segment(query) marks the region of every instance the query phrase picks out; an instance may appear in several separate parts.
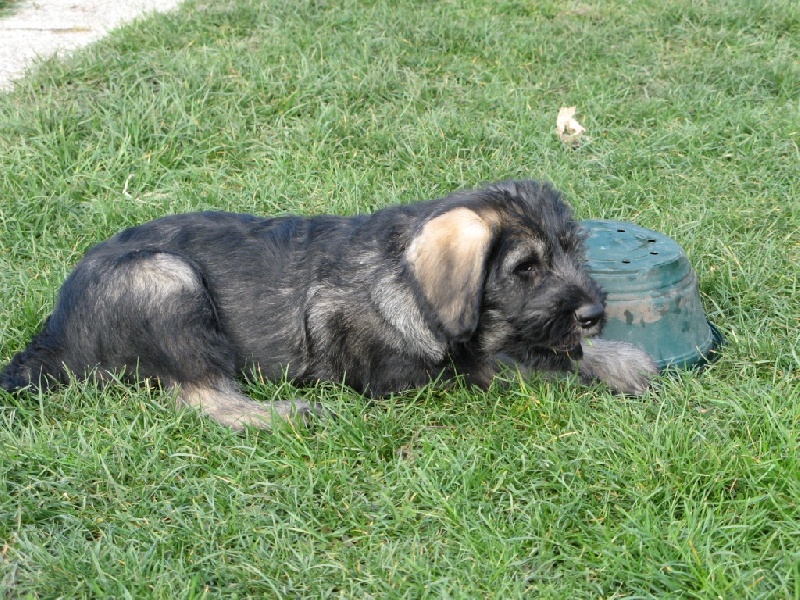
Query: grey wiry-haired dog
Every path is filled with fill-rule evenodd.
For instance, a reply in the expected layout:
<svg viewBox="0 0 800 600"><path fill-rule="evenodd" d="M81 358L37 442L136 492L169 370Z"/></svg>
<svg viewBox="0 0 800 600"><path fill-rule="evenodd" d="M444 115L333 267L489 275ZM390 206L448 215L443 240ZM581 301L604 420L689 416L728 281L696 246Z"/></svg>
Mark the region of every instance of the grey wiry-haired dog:
<svg viewBox="0 0 800 600"><path fill-rule="evenodd" d="M578 371L586 380L599 379L621 393L642 394L656 368L647 354L631 345L587 339L600 331L604 318L604 294L584 269L583 234L559 194L547 185L526 181L501 183L428 202L388 208L370 216L269 218L213 212L170 216L126 230L91 249L63 284L53 313L38 336L0 374L0 386L10 391L67 381L68 374L104 376L112 371L157 378L164 386L177 388L179 399L229 426L268 425L273 411L284 417L315 410L305 402L284 401L265 406L238 391L236 374L256 366L265 377L280 378L285 372L294 382L342 381L362 392L378 395L424 385L434 378L462 374L467 382L486 387L503 364L548 371Z"/></svg>

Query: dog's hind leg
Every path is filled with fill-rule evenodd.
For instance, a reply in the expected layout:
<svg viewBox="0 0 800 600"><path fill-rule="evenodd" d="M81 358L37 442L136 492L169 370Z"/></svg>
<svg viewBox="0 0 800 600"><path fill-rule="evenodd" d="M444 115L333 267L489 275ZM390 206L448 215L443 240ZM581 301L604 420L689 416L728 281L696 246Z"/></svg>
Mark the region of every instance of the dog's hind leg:
<svg viewBox="0 0 800 600"><path fill-rule="evenodd" d="M278 401L266 404L255 401L240 392L236 383L229 379L221 379L216 381L185 383L179 385L178 400L184 405L198 409L218 422L237 430L242 430L246 425L261 428L270 428L274 417L286 420L308 422L309 417L321 414L322 410L318 405L313 405L305 401Z"/></svg>
<svg viewBox="0 0 800 600"><path fill-rule="evenodd" d="M274 415L284 418L305 417L315 410L305 402L279 402L272 405L256 402L240 392L236 380L236 354L234 345L226 333L200 266L180 254L150 249L123 251L110 247L89 254L75 269L62 288L53 314L26 350L16 356L0 377L0 383L7 388L36 387L37 381L66 381L68 371L82 378L94 372L101 381L106 374L123 372L126 378L156 378L167 388L177 390L179 403L198 409L223 424L238 429L247 425L268 428Z"/></svg>
<svg viewBox="0 0 800 600"><path fill-rule="evenodd" d="M167 387L176 389L179 403L196 409L222 424L238 430L248 426L270 429L273 417L305 420L320 409L302 401L278 401L270 404L257 402L241 392L236 381L236 351L226 332L200 268L183 256L158 252L132 256L131 268L122 271L120 285L128 287L128 296L137 299L129 314L139 312L136 329L141 335L146 332L144 341L136 344L139 375L152 375L160 379ZM139 293L139 287L147 289L147 298Z"/></svg>

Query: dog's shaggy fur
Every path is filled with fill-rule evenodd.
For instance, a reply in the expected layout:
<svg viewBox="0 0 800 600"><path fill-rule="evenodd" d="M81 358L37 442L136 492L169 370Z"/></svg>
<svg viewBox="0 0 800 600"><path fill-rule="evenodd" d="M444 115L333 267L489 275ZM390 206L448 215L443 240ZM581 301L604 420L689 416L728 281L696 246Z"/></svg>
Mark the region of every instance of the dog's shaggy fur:
<svg viewBox="0 0 800 600"><path fill-rule="evenodd" d="M424 385L433 378L463 375L467 382L486 387L504 364L553 372L577 370L586 380L599 379L621 393L642 394L656 370L650 356L632 345L589 339L600 332L604 318L604 293L586 272L582 232L558 193L547 185L523 181L500 183L437 200L384 209L372 215L346 218L333 216L268 218L213 212L169 216L124 231L92 248L69 276L42 331L0 374L0 387L13 391L65 382L70 374L103 378L112 372L157 378L164 386L177 388L179 399L231 427L268 426L273 413L285 418L318 410L307 403L288 400L265 406L240 393L235 378L241 371L257 367L266 378L280 378L286 373L294 382L339 381L374 396Z"/></svg>

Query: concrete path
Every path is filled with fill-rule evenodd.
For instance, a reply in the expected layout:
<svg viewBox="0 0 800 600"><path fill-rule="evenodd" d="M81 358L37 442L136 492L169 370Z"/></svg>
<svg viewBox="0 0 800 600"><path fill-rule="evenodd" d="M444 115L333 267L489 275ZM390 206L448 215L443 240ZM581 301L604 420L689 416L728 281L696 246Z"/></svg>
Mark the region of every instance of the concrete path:
<svg viewBox="0 0 800 600"><path fill-rule="evenodd" d="M10 11L0 15L0 90L9 90L13 85L13 80L20 77L35 59L64 54L76 48L87 45L101 38L110 30L147 13L155 11L163 12L175 8L181 0L24 0L11 7Z"/></svg>

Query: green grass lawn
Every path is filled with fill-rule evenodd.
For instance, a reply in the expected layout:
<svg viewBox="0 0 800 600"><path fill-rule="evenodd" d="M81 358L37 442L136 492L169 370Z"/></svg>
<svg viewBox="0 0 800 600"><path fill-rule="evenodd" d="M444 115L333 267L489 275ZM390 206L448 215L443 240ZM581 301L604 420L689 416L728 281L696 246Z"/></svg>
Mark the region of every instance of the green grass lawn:
<svg viewBox="0 0 800 600"><path fill-rule="evenodd" d="M247 391L261 400L298 394L322 402L339 416L310 428L236 434L188 411L176 411L170 398L148 388L71 386L51 396L20 399L0 395L0 598L102 597L157 598L239 597L446 598L591 597L800 598L800 301L800 4L794 0L541 1L190 0L180 12L140 21L65 62L47 61L0 99L0 362L6 362L40 327L66 274L89 246L124 227L168 213L212 208L268 214L364 212L509 177L545 178L567 193L579 217L628 219L670 235L684 247L697 271L706 311L729 341L720 360L704 373L664 379L645 399L625 399L569 381L519 380L486 391L425 389L373 402L334 384L299 391L284 383L252 382ZM590 138L577 149L565 147L554 134L557 110L575 104Z"/></svg>

